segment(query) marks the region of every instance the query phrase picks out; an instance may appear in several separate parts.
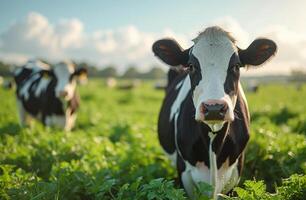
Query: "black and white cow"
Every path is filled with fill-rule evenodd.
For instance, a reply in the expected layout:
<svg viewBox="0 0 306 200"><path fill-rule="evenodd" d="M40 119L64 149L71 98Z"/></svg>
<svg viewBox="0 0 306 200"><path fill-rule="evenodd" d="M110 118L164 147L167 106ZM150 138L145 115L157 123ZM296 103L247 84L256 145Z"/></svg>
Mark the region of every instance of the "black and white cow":
<svg viewBox="0 0 306 200"><path fill-rule="evenodd" d="M19 111L19 116L21 125L25 125L29 118L32 117L41 121L44 125L62 128L68 131L72 129L74 125L76 117L76 112L79 106L79 97L76 91L77 80L86 80L87 71L83 68L76 70L74 65L68 61L57 64L51 69L49 65L36 60L33 61L30 61L24 66L17 69L14 74L14 78L16 85L17 104Z"/></svg>
<svg viewBox="0 0 306 200"><path fill-rule="evenodd" d="M238 183L244 161L244 150L249 139L249 130L250 118L247 103L239 79L241 67L261 65L276 53L277 45L272 41L264 38L254 40L248 48L244 50L238 48L233 37L229 33L218 27L209 27L202 32L193 40L194 44L191 48L183 50L177 42L171 39L164 39L156 41L153 45L152 49L156 56L176 70L170 70L168 74L168 83L158 122L158 134L160 143L166 153L177 167L179 178L188 195L192 197L195 185L200 182L210 183L214 188L212 195L215 200L219 193L227 193Z"/></svg>

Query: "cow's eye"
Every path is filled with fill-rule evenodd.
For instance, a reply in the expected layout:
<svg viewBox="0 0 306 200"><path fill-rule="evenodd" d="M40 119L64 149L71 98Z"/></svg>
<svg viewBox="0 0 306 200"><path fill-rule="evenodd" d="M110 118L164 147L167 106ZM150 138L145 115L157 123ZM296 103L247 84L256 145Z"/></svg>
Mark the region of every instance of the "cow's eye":
<svg viewBox="0 0 306 200"><path fill-rule="evenodd" d="M186 71L189 73L194 72L194 68L195 69L193 64L191 63L189 63L186 68Z"/></svg>
<svg viewBox="0 0 306 200"><path fill-rule="evenodd" d="M239 70L241 66L242 65L238 63L236 64L232 67L232 71L235 72L239 72Z"/></svg>

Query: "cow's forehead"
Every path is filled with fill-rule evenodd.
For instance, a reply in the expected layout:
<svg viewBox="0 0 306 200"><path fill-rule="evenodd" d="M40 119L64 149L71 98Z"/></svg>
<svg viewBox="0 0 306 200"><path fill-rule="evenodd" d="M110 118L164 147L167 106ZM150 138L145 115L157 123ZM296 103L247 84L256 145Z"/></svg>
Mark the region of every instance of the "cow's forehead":
<svg viewBox="0 0 306 200"><path fill-rule="evenodd" d="M237 53L237 48L235 44L235 40L230 34L219 27L209 27L202 32L193 40L195 44L194 45L191 52L198 60L201 66L201 68L209 66L215 66L215 68L223 67L226 68L231 57L235 53Z"/></svg>
<svg viewBox="0 0 306 200"><path fill-rule="evenodd" d="M199 60L200 64L223 64L229 64L225 62L227 62L233 54L233 53L237 52L237 48L233 42L227 37L223 35L221 35L213 37L203 35L198 39L193 48L191 53Z"/></svg>
<svg viewBox="0 0 306 200"><path fill-rule="evenodd" d="M64 62L62 63L57 64L54 68L54 70L56 74L56 75L61 76L69 75L73 73L75 71L74 66L73 64Z"/></svg>

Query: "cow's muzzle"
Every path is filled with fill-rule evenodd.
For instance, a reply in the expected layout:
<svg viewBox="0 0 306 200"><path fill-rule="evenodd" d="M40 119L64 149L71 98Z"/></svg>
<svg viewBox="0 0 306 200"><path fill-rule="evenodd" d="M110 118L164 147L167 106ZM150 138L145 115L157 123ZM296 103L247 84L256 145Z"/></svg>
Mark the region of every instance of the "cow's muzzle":
<svg viewBox="0 0 306 200"><path fill-rule="evenodd" d="M201 121L213 122L228 121L229 121L228 113L229 109L227 102L223 100L209 100L202 103L201 102L200 109Z"/></svg>
<svg viewBox="0 0 306 200"><path fill-rule="evenodd" d="M59 93L59 97L64 99L67 98L68 94L68 92L64 90L65 91L60 91Z"/></svg>
<svg viewBox="0 0 306 200"><path fill-rule="evenodd" d="M204 116L204 120L207 121L214 121L221 120L223 121L228 110L228 107L226 103L218 103L214 104L202 103L201 107L201 111Z"/></svg>

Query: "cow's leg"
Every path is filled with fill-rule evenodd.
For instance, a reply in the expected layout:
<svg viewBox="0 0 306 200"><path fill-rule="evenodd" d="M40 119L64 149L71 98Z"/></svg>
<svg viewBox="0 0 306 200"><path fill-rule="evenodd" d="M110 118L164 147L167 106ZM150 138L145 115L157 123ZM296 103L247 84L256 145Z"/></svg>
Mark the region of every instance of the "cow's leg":
<svg viewBox="0 0 306 200"><path fill-rule="evenodd" d="M66 119L65 115L49 115L51 116L46 116L46 118L45 122L46 126L54 126L58 128L64 129L66 124Z"/></svg>
<svg viewBox="0 0 306 200"><path fill-rule="evenodd" d="M193 181L191 173L189 169L187 168L185 163L183 159L178 154L177 159L177 167L179 178L181 182L181 184L190 198L193 199L194 199L194 181Z"/></svg>
<svg viewBox="0 0 306 200"><path fill-rule="evenodd" d="M22 127L27 125L28 116L25 109L24 108L21 101L18 98L17 100L17 105L19 120L20 126L22 126Z"/></svg>
<svg viewBox="0 0 306 200"><path fill-rule="evenodd" d="M71 114L68 115L67 113L66 118L65 131L70 131L74 126L76 118L76 117L78 115L74 114L69 115Z"/></svg>
<svg viewBox="0 0 306 200"><path fill-rule="evenodd" d="M190 171L186 169L186 170L181 173L181 180L185 190L190 198L193 199L194 199L194 183L192 179L192 177Z"/></svg>
<svg viewBox="0 0 306 200"><path fill-rule="evenodd" d="M179 182L181 187L185 187L184 186L182 182L182 178L181 176L183 171L185 171L186 167L186 166L182 158L177 154L175 155L177 155L176 158L176 164L178 175Z"/></svg>
<svg viewBox="0 0 306 200"><path fill-rule="evenodd" d="M217 158L215 152L213 152L212 147L213 141L216 135L214 133L210 132L209 135L210 139L209 152L210 170L210 184L212 185L213 189L213 190L212 198L215 200L217 199L217 196L221 191L218 184L218 173L217 162Z"/></svg>

